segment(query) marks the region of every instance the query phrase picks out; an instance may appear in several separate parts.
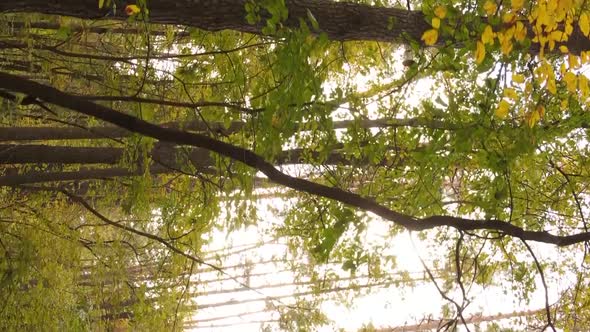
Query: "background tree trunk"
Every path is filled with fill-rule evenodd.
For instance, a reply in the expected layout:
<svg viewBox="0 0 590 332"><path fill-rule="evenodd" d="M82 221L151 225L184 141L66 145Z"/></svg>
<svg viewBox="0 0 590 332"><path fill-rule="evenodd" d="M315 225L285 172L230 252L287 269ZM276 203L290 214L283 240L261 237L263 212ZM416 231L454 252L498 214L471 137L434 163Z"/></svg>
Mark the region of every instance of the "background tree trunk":
<svg viewBox="0 0 590 332"><path fill-rule="evenodd" d="M370 40L390 42L400 38L404 33L414 40L419 40L423 32L430 27L425 20L421 12L392 8L376 7L358 4L320 0L291 0L285 2L290 13L285 25L292 27L299 27L300 19L309 22L307 11L309 10L319 23L320 31L326 33L330 39L343 41L348 40ZM260 34L265 22L253 25L247 23L245 5L247 0L178 0L174 1L161 0L149 2L150 22L155 23L193 26L206 30L215 31L228 29L251 33ZM114 13L108 8L98 9L98 0L61 0L57 1L33 0L7 0L0 3L0 12L36 12L70 16L88 19L97 19L106 17L110 19L126 19L123 5ZM390 30L390 22L396 22Z"/></svg>

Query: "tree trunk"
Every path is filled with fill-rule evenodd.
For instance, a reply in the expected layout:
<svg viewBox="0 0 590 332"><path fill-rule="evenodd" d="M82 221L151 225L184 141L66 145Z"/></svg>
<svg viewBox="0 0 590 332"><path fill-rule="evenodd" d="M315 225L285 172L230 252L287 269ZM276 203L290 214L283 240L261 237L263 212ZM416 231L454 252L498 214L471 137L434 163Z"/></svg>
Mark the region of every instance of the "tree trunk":
<svg viewBox="0 0 590 332"><path fill-rule="evenodd" d="M13 141L56 140L87 139L106 138L118 138L131 136L132 133L122 128L115 126L104 126L100 127L79 128L77 127L0 127L0 142ZM332 125L334 129L344 129L357 125L362 128L386 128L399 127L424 128L446 130L454 130L473 125L468 123L464 126L448 122L423 118L393 119L377 119L373 120L365 119L357 121L353 120L348 120L334 121ZM201 132L213 131L227 135L237 132L244 127L245 123L236 121L232 122L227 129L221 122L210 122L206 124L199 121L191 121L189 122L172 122L161 124L162 127Z"/></svg>
<svg viewBox="0 0 590 332"><path fill-rule="evenodd" d="M309 24L308 12L312 14L319 24L319 32L326 34L329 39L337 41L366 40L385 42L404 42L410 40L421 42L421 35L431 27L422 12L342 2L334 2L326 0L285 0L289 17L283 24L288 27L299 28L301 19ZM149 2L149 22L154 23L192 26L211 31L228 29L260 35L265 23L266 14L262 12L263 20L257 24L248 24L246 20L245 0L155 0ZM98 9L98 0L1 0L0 5L0 12L36 12L69 16L85 19L99 19L103 18L125 20L124 6L117 7L115 12L108 8ZM577 24L575 24L574 32L565 44L571 52L579 53L590 48L590 41L581 33ZM533 44L530 51L534 53L538 51L538 44ZM532 27L525 22L528 26L528 31L532 34Z"/></svg>
<svg viewBox="0 0 590 332"><path fill-rule="evenodd" d="M19 164L42 163L77 164L96 164L100 163L109 164L115 164L123 157L124 150L119 148L99 147L72 147L60 146L30 145L1 144L0 147L0 164Z"/></svg>
<svg viewBox="0 0 590 332"><path fill-rule="evenodd" d="M120 162L125 152L124 148L106 147L78 147L16 144L0 144L0 164L21 164L42 163L65 164L116 164ZM183 162L189 162L198 167L209 167L214 166L214 162L209 156L209 151L199 148L189 148L183 150L172 144L159 143L155 145L150 154L151 159L164 166L176 167L180 168L183 164L182 159L187 159ZM319 153L302 149L283 150L276 158L276 165L299 164L305 164L305 156L309 155L313 158L320 158ZM357 159L342 152L338 149L343 147L342 143L334 146L334 151L330 152L323 164L328 165L339 165L368 164L367 160ZM382 163L387 162L383 159Z"/></svg>
<svg viewBox="0 0 590 332"><path fill-rule="evenodd" d="M309 10L319 23L320 28L331 40L372 40L390 42L401 37L403 32L416 40L420 40L421 35L429 26L421 12L390 8L377 7L343 2L339 3L323 0L286 0L289 16L285 24L290 27L299 27L300 19L309 22L307 11ZM245 0L156 0L149 3L149 19L151 23L156 23L193 26L206 30L215 31L227 29L259 34L265 22L254 25L248 24L246 20ZM107 18L112 19L125 20L124 6L117 7L115 14L108 8L98 9L98 0L3 0L0 4L0 12L36 12L69 16L87 19ZM387 28L392 19L396 23L391 30Z"/></svg>
<svg viewBox="0 0 590 332"><path fill-rule="evenodd" d="M41 140L59 140L82 139L113 138L130 137L132 133L120 127L114 126L107 126L83 128L68 126L70 127L0 127L0 141L18 141ZM180 129L200 132L204 132L210 130L221 133L228 134L236 132L243 127L244 123L238 122L233 122L227 130L222 123L212 123L208 124L198 121L192 121L190 122L172 122L160 124L164 127Z"/></svg>
<svg viewBox="0 0 590 332"><path fill-rule="evenodd" d="M0 164L35 164L39 163L62 164L102 164L115 165L119 163L125 154L124 148L108 147L73 147L40 145L0 144ZM210 156L208 150L197 148L188 148L184 150L173 144L157 143L149 154L153 162L150 168L151 174L162 174L184 169L189 165L197 168L201 172L205 172L215 166L215 162ZM6 174L0 177L0 186L10 186L45 182L83 180L130 176L137 176L143 174L142 168L135 170L123 168L105 168L74 171L52 172L44 172L32 171L21 174ZM304 164L305 154L316 158L320 155L316 152L307 152L302 149L284 150L276 157L276 165L297 164ZM336 145L334 151L328 154L327 158L322 164L327 165L341 165L368 164L367 160L356 160L338 150L343 145ZM382 164L387 162L384 158Z"/></svg>

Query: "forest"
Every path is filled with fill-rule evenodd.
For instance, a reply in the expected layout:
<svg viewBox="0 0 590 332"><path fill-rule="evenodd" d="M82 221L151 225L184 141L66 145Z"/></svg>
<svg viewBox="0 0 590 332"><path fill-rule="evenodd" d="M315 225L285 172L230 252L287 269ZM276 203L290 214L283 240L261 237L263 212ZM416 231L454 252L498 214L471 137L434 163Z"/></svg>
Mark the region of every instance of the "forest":
<svg viewBox="0 0 590 332"><path fill-rule="evenodd" d="M590 111L590 3L578 0L174 0L0 0L0 331L267 331L590 331Z"/></svg>

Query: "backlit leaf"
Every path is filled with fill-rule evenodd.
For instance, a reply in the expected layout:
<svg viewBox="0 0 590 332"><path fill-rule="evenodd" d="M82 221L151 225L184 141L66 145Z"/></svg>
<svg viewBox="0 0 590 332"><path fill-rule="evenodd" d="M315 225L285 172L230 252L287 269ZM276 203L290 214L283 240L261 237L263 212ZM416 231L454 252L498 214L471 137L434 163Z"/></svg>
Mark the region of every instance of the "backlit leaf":
<svg viewBox="0 0 590 332"><path fill-rule="evenodd" d="M586 37L588 37L590 33L590 21L587 13L585 12L583 12L580 16L578 23L581 31Z"/></svg>
<svg viewBox="0 0 590 332"><path fill-rule="evenodd" d="M510 109L510 104L505 100L501 100L499 103L497 108L495 112L495 115L500 118L505 118L507 115Z"/></svg>
<svg viewBox="0 0 590 332"><path fill-rule="evenodd" d="M423 40L425 44L430 46L435 44L437 42L438 38L438 31L435 29L428 29L423 35L421 39Z"/></svg>
<svg viewBox="0 0 590 332"><path fill-rule="evenodd" d="M475 58L477 64L478 64L482 63L485 57L485 47L483 43L479 41L478 41L476 45Z"/></svg>

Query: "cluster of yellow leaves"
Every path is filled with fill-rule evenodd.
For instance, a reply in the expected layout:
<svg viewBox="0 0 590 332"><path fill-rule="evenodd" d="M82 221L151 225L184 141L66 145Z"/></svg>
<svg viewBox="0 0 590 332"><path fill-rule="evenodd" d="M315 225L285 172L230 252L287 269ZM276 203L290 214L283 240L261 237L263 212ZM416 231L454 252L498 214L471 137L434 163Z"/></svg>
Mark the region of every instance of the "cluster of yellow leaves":
<svg viewBox="0 0 590 332"><path fill-rule="evenodd" d="M545 107L538 101L531 100L531 93L533 89L533 80L527 80L523 74L517 73L512 75L511 86L504 88L503 97L498 104L495 115L500 118L506 118L511 108L512 108L520 102L521 105L528 105L517 109L528 125L532 127L540 120L544 117L545 111ZM542 81L549 85L555 86L555 75L550 64L545 61L540 65L535 72L535 81Z"/></svg>
<svg viewBox="0 0 590 332"><path fill-rule="evenodd" d="M423 40L426 45L431 46L437 42L439 34L439 30L442 18L443 20L446 16L447 12L446 8L441 6L437 6L434 11L435 16L431 19L431 24L433 28L425 31L421 39Z"/></svg>
<svg viewBox="0 0 590 332"><path fill-rule="evenodd" d="M565 63L562 63L560 70L561 75L562 79L566 86L566 89L572 94L576 94L584 101L590 97L590 87L588 78L585 75L572 72L572 69L578 69L582 63L586 64L590 62L590 53L586 52L583 52L583 56L579 57L570 54L568 57L569 68L566 68Z"/></svg>
<svg viewBox="0 0 590 332"><path fill-rule="evenodd" d="M504 89L502 98L498 104L495 115L504 119L513 108L517 111L516 115L520 114L529 126L534 126L545 114L544 102L540 100L533 100L533 89L542 88L561 100L561 108L566 110L570 96L577 98L586 103L590 97L590 83L588 78L578 72L582 65L590 63L590 52L581 52L580 56L573 55L565 44L572 35L576 22L583 35L590 38L590 12L582 10L581 1L571 0L542 0L530 2L522 0L513 0L509 3L492 0L487 0L483 6L483 10L488 17L495 16L501 18L501 24L495 26L485 25L480 38L476 43L475 54L475 60L479 65L485 58L487 45L494 45L497 40L501 52L505 55L509 55L513 50L514 42L523 42L527 38L532 38L531 42L537 44L539 49L539 63L535 69L533 77L527 80L522 74L512 74L512 86ZM559 72L543 57L546 51L552 52L557 47L564 56ZM562 83L568 93L557 93L558 82Z"/></svg>
<svg viewBox="0 0 590 332"><path fill-rule="evenodd" d="M498 104L495 114L497 117L504 118L507 116L509 111L511 107L510 103L504 99L502 99Z"/></svg>
<svg viewBox="0 0 590 332"><path fill-rule="evenodd" d="M494 0L487 0L482 7L488 17L495 16L501 17L502 21L498 31L494 32L491 26L486 26L481 37L482 45L493 44L496 37L500 43L502 53L507 55L513 50L513 41L522 42L528 37L527 25L531 30L532 42L539 44L540 55L542 59L546 50L553 51L557 44L567 42L574 30L574 23L576 19L581 31L586 37L590 37L590 17L587 11L580 11L580 2L573 0L544 0L536 1L529 6L525 6L524 0L512 0L509 7L502 3L502 7ZM476 48L476 59L482 59L481 50ZM563 44L559 49L564 53L570 52Z"/></svg>
<svg viewBox="0 0 590 332"><path fill-rule="evenodd" d="M590 84L589 80L584 74L578 73L582 65L590 63L590 52L582 52L580 56L569 54L567 56L567 61L564 60L561 64L559 71L561 79L570 95L580 99L580 101L585 102L590 98ZM537 83L544 86L552 95L557 95L556 77L554 69L545 59L535 70L534 78ZM566 109L568 105L568 95L561 95L561 108Z"/></svg>
<svg viewBox="0 0 590 332"><path fill-rule="evenodd" d="M513 87L504 88L503 97L498 104L497 108L495 111L495 115L500 118L506 118L511 108L513 107L512 103L516 103L520 98L519 92ZM533 127L538 121L544 117L545 112L545 108L542 104L538 104L530 110L524 113L524 118L529 127ZM524 77L520 74L515 74L513 77L513 83L524 83ZM525 90L529 90L530 86L528 84ZM521 109L521 113L525 111Z"/></svg>
<svg viewBox="0 0 590 332"><path fill-rule="evenodd" d="M569 94L557 94L557 75L553 67L546 59L542 59L539 65L535 68L533 77L527 80L523 74L512 74L512 87L505 88L503 92L503 98L499 103L495 112L495 115L500 118L505 118L508 114L514 103L521 101L525 105L537 104L533 107L530 106L520 109L521 113L529 126L533 126L545 115L545 107L537 101L532 99L532 93L534 86L541 87L547 90L550 94L561 98L561 109L564 110L568 107L568 102L569 96L573 96L583 102L587 102L590 97L590 80L584 75L576 72L581 68L582 64L586 64L590 63L590 52L583 52L581 56L576 56L571 54L567 55L567 61L563 61L559 71L559 75Z"/></svg>
<svg viewBox="0 0 590 332"><path fill-rule="evenodd" d="M533 84L532 80L526 80L524 74L512 74L512 86L504 88L503 97L498 104L495 115L500 118L505 118L512 107L522 100L521 104L530 105L536 102L528 100L533 89ZM555 91L556 85L555 74L551 65L548 62L544 61L535 71L535 82L543 82L548 90ZM532 108L531 106L520 108L521 115L523 116L529 126L532 127L544 116L545 110L545 106L538 104Z"/></svg>
<svg viewBox="0 0 590 332"><path fill-rule="evenodd" d="M539 104L531 111L526 113L525 115L525 119L527 123L531 128L544 116L545 112L545 108L544 106Z"/></svg>
<svg viewBox="0 0 590 332"><path fill-rule="evenodd" d="M540 55L542 58L547 46L550 51L554 50L556 43L564 42L568 40L574 30L573 25L578 9L573 0L545 0L539 2L531 11L527 18L533 29L534 36L533 41L540 44ZM582 13L578 21L582 26L588 19L587 14ZM567 50L562 48L562 52ZM586 28L582 28L583 32Z"/></svg>
<svg viewBox="0 0 590 332"><path fill-rule="evenodd" d="M498 5L494 0L487 0L483 6L484 12L489 16L502 15L503 28L495 33L491 25L486 25L480 39L476 44L475 57L476 63L479 64L485 59L485 46L488 44L493 45L497 39L504 55L508 55L513 49L513 41L522 42L527 38L527 29L521 20L518 20L518 14L523 8L524 4L524 0L513 0L510 7L500 13Z"/></svg>
<svg viewBox="0 0 590 332"><path fill-rule="evenodd" d="M545 115L544 102L534 96L533 90L541 88L546 90L552 95L561 99L561 109L568 107L568 98L573 95L585 102L590 98L590 83L587 77L578 73L581 65L590 63L590 51L581 52L580 56L573 55L565 44L573 33L576 22L582 34L590 39L590 11L582 10L582 2L578 0L540 0L536 1L514 0L505 1L495 0L486 0L482 8L487 16L497 18L487 22L501 21L498 25L485 24L480 38L476 41L474 55L477 64L481 64L486 58L486 50L498 45L503 55L510 55L518 43L525 43L528 37L533 44L538 44L540 64L535 68L533 78L526 79L522 74L512 74L512 86L504 89L502 98L499 102L495 114L501 118L505 118L513 107L520 105L518 114L532 127ZM423 34L422 39L426 45L435 45L438 39L441 22L447 14L447 10L439 5L434 11L430 29ZM566 57L558 73L544 57L546 51L553 52L557 46ZM569 94L557 93L558 82L564 85Z"/></svg>

